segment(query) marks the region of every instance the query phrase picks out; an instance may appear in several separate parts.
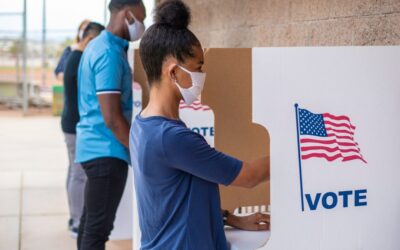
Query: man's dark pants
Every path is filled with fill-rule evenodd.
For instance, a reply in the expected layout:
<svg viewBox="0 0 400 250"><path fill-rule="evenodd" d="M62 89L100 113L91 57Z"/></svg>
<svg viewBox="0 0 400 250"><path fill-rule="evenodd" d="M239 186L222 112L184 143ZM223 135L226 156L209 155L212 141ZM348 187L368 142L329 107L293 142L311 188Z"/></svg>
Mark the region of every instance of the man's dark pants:
<svg viewBox="0 0 400 250"><path fill-rule="evenodd" d="M87 181L85 189L85 197L83 213L81 219L77 244L78 244L78 250L105 250L105 244L108 240L110 233L113 228L113 224L118 206L122 197L126 182L128 170L128 166L125 161L115 158L98 158L81 164L87 176Z"/></svg>

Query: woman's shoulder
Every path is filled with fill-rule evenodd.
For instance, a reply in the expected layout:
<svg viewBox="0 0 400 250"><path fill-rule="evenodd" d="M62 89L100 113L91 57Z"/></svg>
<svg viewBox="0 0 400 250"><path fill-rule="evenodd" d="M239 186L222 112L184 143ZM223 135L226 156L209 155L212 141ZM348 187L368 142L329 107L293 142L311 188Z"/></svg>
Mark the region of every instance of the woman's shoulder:
<svg viewBox="0 0 400 250"><path fill-rule="evenodd" d="M189 128L182 122L168 122L167 124L166 122L163 132L163 142L167 145L173 145L178 143L181 144L185 144L185 142L193 143L197 141L203 141L203 137Z"/></svg>
<svg viewBox="0 0 400 250"><path fill-rule="evenodd" d="M178 132L184 131L188 129L185 124L181 121L177 120L173 120L160 116L153 116L145 117L140 114L139 114L137 115L136 115L132 125L133 128L137 127L138 129L142 130L153 131L157 131L161 133L162 134L166 133L167 134L180 133Z"/></svg>
<svg viewBox="0 0 400 250"><path fill-rule="evenodd" d="M163 122L164 133L168 135L169 134L171 135L185 133L191 132L191 130L181 121L173 121L167 120Z"/></svg>

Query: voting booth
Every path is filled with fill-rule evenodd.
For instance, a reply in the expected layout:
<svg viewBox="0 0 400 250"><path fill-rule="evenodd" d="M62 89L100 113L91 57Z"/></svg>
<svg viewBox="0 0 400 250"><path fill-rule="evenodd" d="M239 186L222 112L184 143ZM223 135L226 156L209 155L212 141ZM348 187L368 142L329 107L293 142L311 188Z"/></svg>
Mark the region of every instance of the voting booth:
<svg viewBox="0 0 400 250"><path fill-rule="evenodd" d="M116 217L114 223L114 227L110 235L110 240L128 240L132 239L133 229L133 225L132 221L134 220L133 209L134 205L132 199L134 191L133 188L133 173L131 168L129 166L127 179L125 189L118 208L117 210Z"/></svg>
<svg viewBox="0 0 400 250"><path fill-rule="evenodd" d="M400 248L400 239L398 235L400 228L400 183L398 179L400 172L398 156L400 152L400 117L400 47L327 47L325 48L256 48L252 50L253 78L253 121L267 128L270 134L271 174L271 206L272 228L270 240L264 249L377 249L394 250Z"/></svg>
<svg viewBox="0 0 400 250"><path fill-rule="evenodd" d="M226 228L226 234L234 249L333 249L389 249L399 249L400 215L400 170L397 157L400 153L400 134L396 132L400 126L400 47L326 47L322 48L265 48L243 49L206 49L204 70L207 77L201 101L189 107L181 103L180 115L190 129L203 135L210 144L219 150L246 161L269 155L271 159L271 180L253 189L220 187L222 207L240 215L258 212L271 212L271 232L248 232ZM136 51L134 73L135 79L141 86L143 107L147 105L148 97L147 81ZM134 249L138 249L140 236L137 214L134 212Z"/></svg>

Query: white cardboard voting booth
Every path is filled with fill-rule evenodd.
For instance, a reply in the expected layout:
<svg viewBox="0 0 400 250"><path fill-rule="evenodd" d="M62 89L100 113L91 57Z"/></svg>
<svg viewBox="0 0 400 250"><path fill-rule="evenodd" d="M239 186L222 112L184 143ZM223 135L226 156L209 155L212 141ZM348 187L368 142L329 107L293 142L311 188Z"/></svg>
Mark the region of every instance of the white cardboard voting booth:
<svg viewBox="0 0 400 250"><path fill-rule="evenodd" d="M230 190L222 190L222 203L229 207L271 204L272 227L270 232L247 234L249 232L226 230L228 240L233 242L232 249L302 249L306 250L319 249L335 250L372 249L395 250L400 249L400 187L400 166L398 158L400 154L400 134L396 132L400 127L400 47L328 47L324 48L265 48L243 49L213 49L207 52L205 69L208 74L202 103L196 103L193 110L206 107L212 109L215 125L214 130L216 148L221 138L226 141L229 136L217 138L229 125L246 128L231 121L243 119L242 115L232 118L229 110L241 109L246 98L251 101L249 114L252 123L266 129L268 136L258 136L269 145L254 155L249 152L244 157L255 157L265 150L271 158L271 183L259 190L250 190L257 193L250 196L241 191L232 194ZM191 114L183 110L182 117L188 126L206 134L212 126L212 116L202 113L202 117L192 118ZM140 232L135 214L134 223L134 250L139 248ZM250 96L235 91L236 81L242 82L244 91L250 86ZM230 101L231 96L236 96L238 105ZM139 77L142 86L146 79ZM221 120L229 120L221 127ZM233 75L227 75L231 69ZM248 127L255 130L260 127ZM209 143L214 138L208 137ZM216 105L217 97L220 103Z"/></svg>
<svg viewBox="0 0 400 250"><path fill-rule="evenodd" d="M132 199L134 190L132 184L133 175L131 167L129 167L127 180L123 195L117 211L116 216L114 223L114 227L110 235L110 240L127 240L132 239L132 231L133 223L132 225L133 217L133 204Z"/></svg>
<svg viewBox="0 0 400 250"><path fill-rule="evenodd" d="M342 249L372 249L393 250L400 249L400 188L399 175L400 135L398 131L400 127L400 47L334 47L330 48L253 48L253 121L262 125L268 129L270 136L271 174L271 196L272 228L270 240L264 249ZM309 134L318 133L318 119L322 119L328 136L317 136L321 142L314 141L314 146L309 147ZM331 151L320 149L325 147L335 148ZM305 126L315 130L310 133ZM357 152L351 151L351 143Z"/></svg>

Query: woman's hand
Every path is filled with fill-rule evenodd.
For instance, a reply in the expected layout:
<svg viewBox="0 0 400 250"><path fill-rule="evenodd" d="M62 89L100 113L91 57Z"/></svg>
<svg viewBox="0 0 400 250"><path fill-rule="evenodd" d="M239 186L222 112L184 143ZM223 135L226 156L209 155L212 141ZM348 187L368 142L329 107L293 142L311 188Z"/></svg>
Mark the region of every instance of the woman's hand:
<svg viewBox="0 0 400 250"><path fill-rule="evenodd" d="M251 215L245 216L236 216L231 214L227 217L226 224L226 225L243 230L250 231L256 231L269 230L270 228L270 215L261 213L256 213Z"/></svg>

